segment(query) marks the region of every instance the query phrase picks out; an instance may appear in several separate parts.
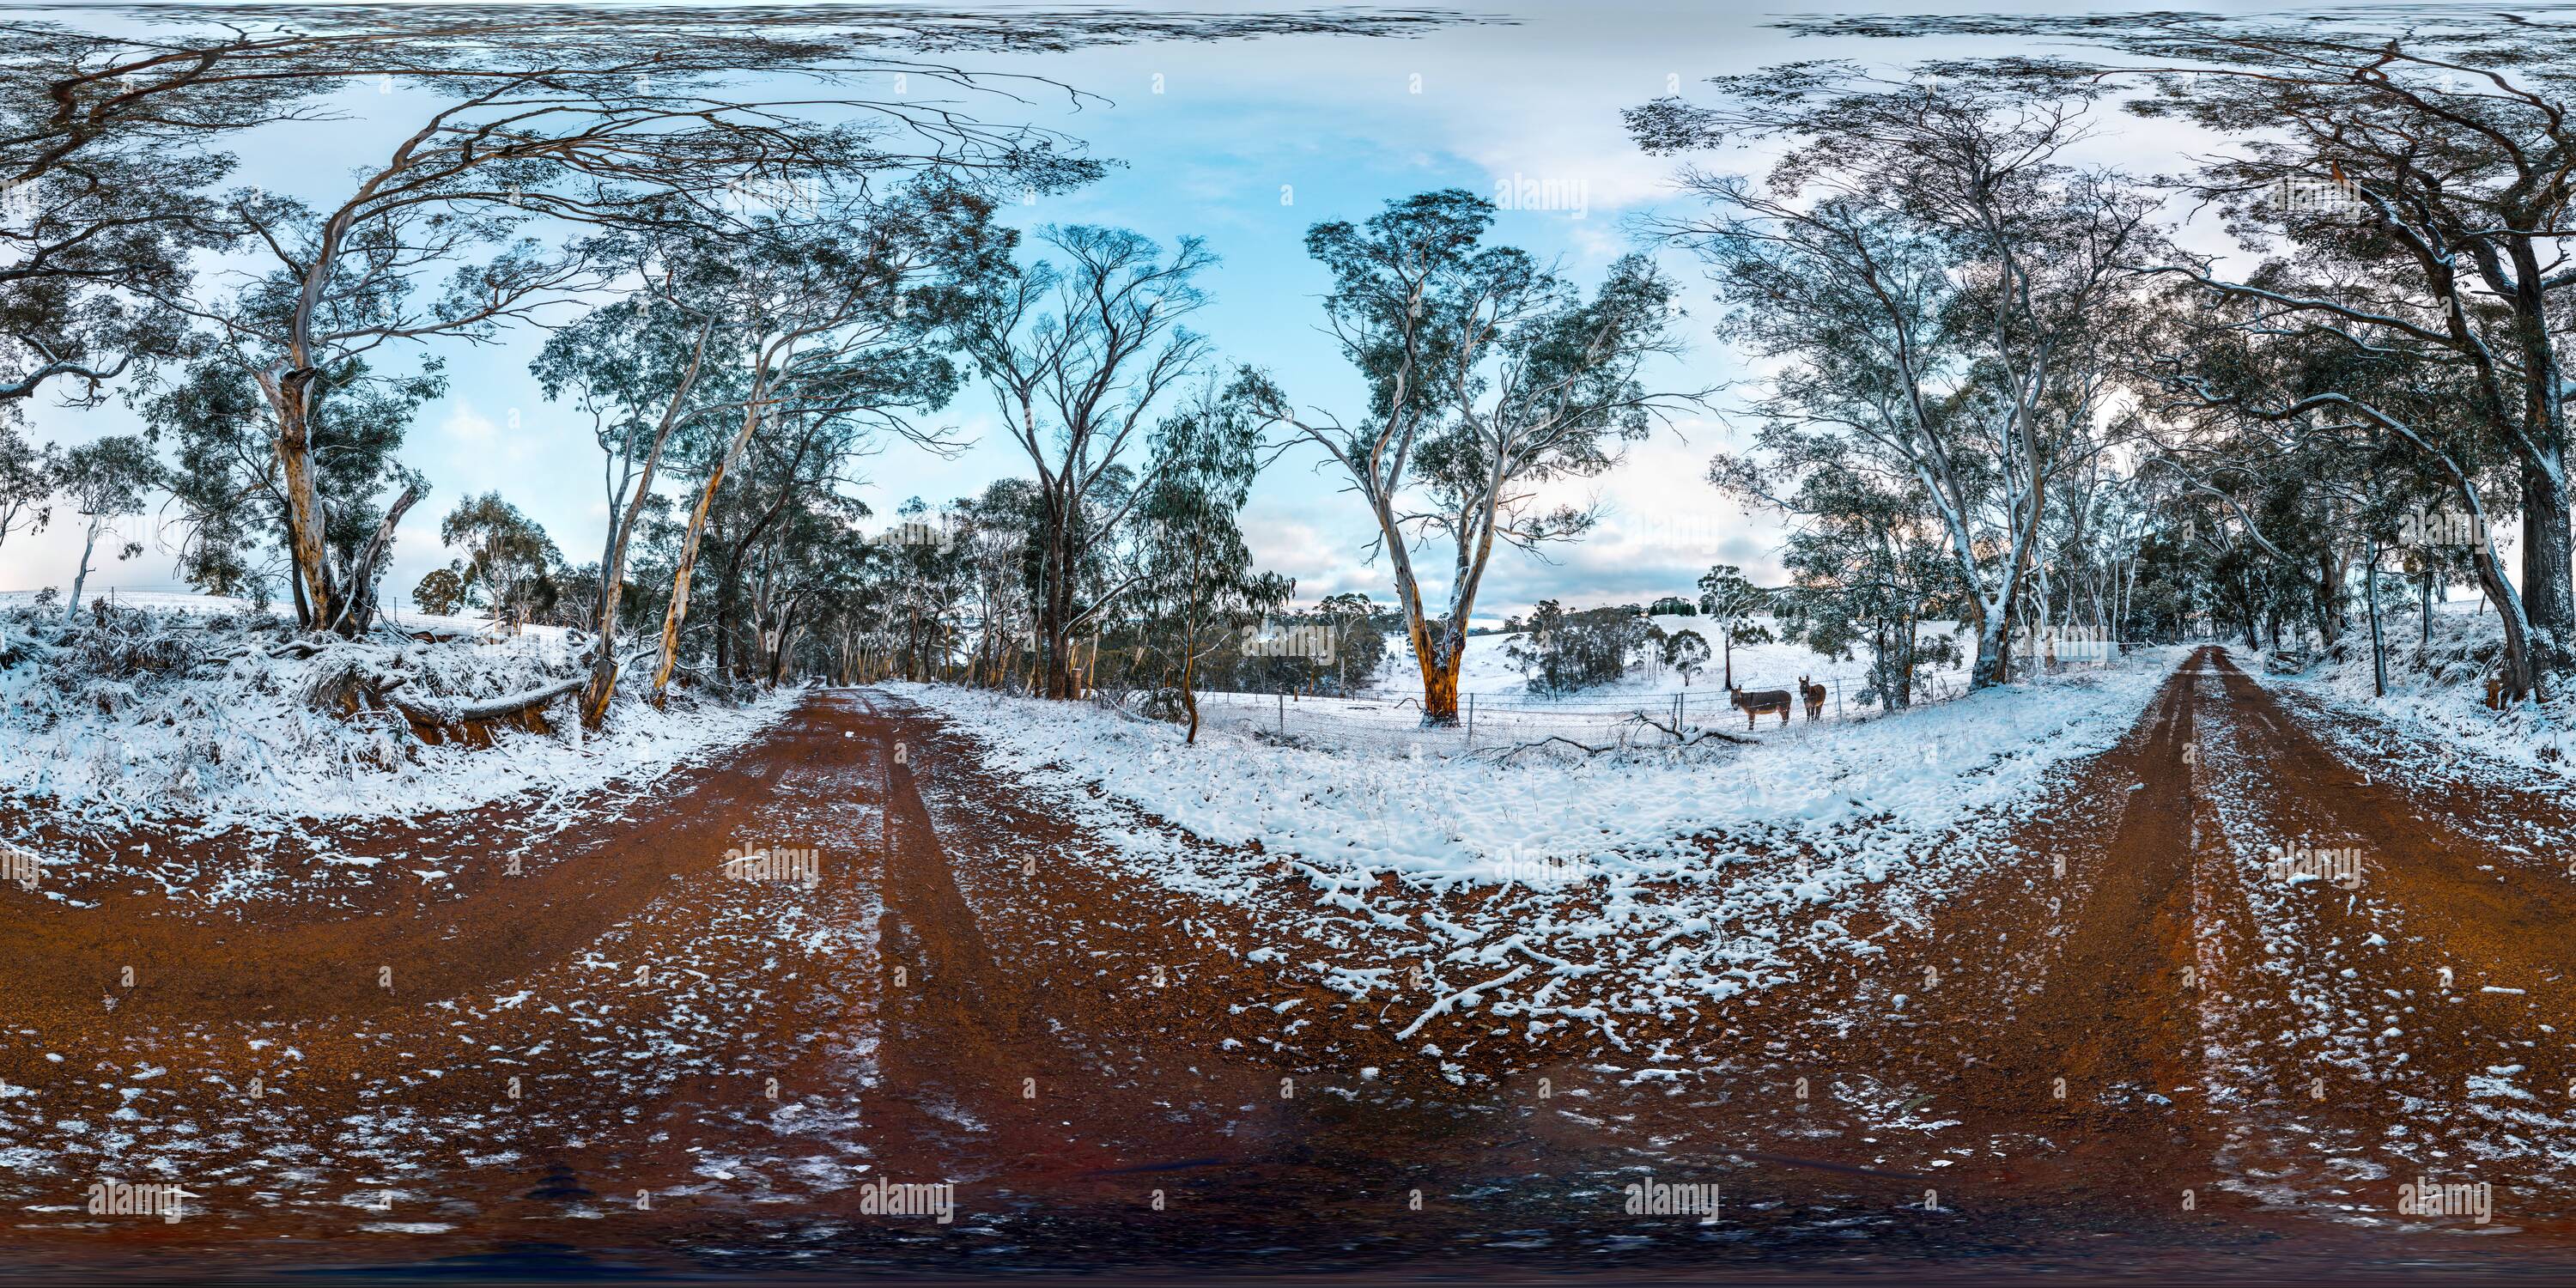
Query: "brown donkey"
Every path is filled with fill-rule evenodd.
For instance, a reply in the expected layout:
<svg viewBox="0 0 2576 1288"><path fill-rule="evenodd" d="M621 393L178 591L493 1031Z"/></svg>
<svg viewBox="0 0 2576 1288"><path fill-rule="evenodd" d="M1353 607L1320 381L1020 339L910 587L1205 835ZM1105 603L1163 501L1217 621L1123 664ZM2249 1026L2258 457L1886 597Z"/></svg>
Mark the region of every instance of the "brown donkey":
<svg viewBox="0 0 2576 1288"><path fill-rule="evenodd" d="M1818 683L1812 683L1808 677L1801 676L1797 684L1804 701L1807 718L1811 723L1819 720L1827 695L1826 686Z"/></svg>
<svg viewBox="0 0 2576 1288"><path fill-rule="evenodd" d="M1792 697L1787 690L1750 691L1729 685L1730 703L1747 714L1749 731L1754 727L1758 716L1775 712L1780 715L1784 727L1790 720Z"/></svg>

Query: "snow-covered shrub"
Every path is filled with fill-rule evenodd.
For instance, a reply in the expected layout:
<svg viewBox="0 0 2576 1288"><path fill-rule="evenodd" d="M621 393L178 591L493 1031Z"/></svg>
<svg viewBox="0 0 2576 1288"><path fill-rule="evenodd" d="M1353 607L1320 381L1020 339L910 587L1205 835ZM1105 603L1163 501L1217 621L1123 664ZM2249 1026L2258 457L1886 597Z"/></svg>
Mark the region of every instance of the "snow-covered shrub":
<svg viewBox="0 0 2576 1288"><path fill-rule="evenodd" d="M2366 623L2356 623L2303 674L2273 680L2292 690L2311 694L2374 721L2392 724L2430 748L2463 750L2494 760L2566 776L2576 767L2576 694L2562 686L2545 701L2498 711L2486 707L2487 679L2497 673L2503 656L2502 623L2493 611L2460 603L2436 606L2427 638L2422 617L2410 610L2389 611L2382 620L2389 692L2375 696L2371 642ZM2368 754L2382 760L2399 754L2396 749L2373 746Z"/></svg>
<svg viewBox="0 0 2576 1288"><path fill-rule="evenodd" d="M601 735L584 737L566 696L545 704L550 719L525 728L494 728L489 751L462 741L424 741L414 727L486 702L578 679L589 655L585 640L558 633L488 642L455 636L423 641L387 627L356 639L300 634L288 620L250 609L97 608L71 621L24 601L0 609L0 792L84 811L106 809L136 817L270 818L462 808L538 786L582 787L620 776L649 775L706 747L731 743L783 709L783 698L747 705L677 690L668 710L655 710L622 687Z"/></svg>

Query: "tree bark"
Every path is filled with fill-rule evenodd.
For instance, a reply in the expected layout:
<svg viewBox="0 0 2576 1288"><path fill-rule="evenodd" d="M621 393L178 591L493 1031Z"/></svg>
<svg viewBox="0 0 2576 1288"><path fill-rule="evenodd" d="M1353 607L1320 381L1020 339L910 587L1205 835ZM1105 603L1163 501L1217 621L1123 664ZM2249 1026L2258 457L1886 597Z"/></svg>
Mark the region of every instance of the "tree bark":
<svg viewBox="0 0 2576 1288"><path fill-rule="evenodd" d="M311 386L319 371L292 369L260 372L258 380L278 419L274 449L281 468L285 507L286 547L310 614L306 625L334 623L342 619L341 591L334 583L325 541L325 526L312 469L309 434Z"/></svg>
<svg viewBox="0 0 2576 1288"><path fill-rule="evenodd" d="M755 430L762 414L760 404L756 399L745 407L743 422L726 449L714 461L693 508L676 565L670 602L667 607L649 700L658 708L664 704L669 679L676 667L678 645L687 610L690 582L710 509L731 461L738 455Z"/></svg>
<svg viewBox="0 0 2576 1288"><path fill-rule="evenodd" d="M64 623L67 627L76 620L97 536L101 526L100 522L94 519L88 526L83 552L78 565L70 597L65 610Z"/></svg>
<svg viewBox="0 0 2576 1288"><path fill-rule="evenodd" d="M2385 653L2376 577L2379 549L2375 542L2368 547L2369 565L2364 569L2366 598L2368 608L2373 657L2375 697L2385 697L2387 686Z"/></svg>
<svg viewBox="0 0 2576 1288"><path fill-rule="evenodd" d="M2576 665L2576 655L2570 649L2570 636L2576 626L2576 548L2571 548L2568 488L2564 485L2563 456L2558 475L2526 460L2521 471L2523 495L2521 545L2525 613L2531 632L2530 645L2541 669L2560 673Z"/></svg>
<svg viewBox="0 0 2576 1288"><path fill-rule="evenodd" d="M1426 723L1450 725L1458 722L1460 672L1463 657L1454 652L1448 657L1426 661L1423 666L1425 685L1423 704Z"/></svg>
<svg viewBox="0 0 2576 1288"><path fill-rule="evenodd" d="M734 616L734 603L743 558L769 524L783 511L795 488L795 475L817 435L811 425L790 464L777 498L751 527L732 543L719 584L717 630L718 669L721 673L727 665Z"/></svg>
<svg viewBox="0 0 2576 1288"><path fill-rule="evenodd" d="M354 608L354 620L349 621L347 634L354 635L368 630L377 608L377 585L381 575L376 566L401 519L422 496L417 485L407 485L352 564L348 603L343 606L342 613L346 618ZM335 630L342 624L338 619L330 624Z"/></svg>
<svg viewBox="0 0 2576 1288"><path fill-rule="evenodd" d="M2007 653L2009 644L2008 613L2001 611L1983 613L1979 628L1978 651L1971 671L1970 688L1974 690L2005 682L2007 674Z"/></svg>
<svg viewBox="0 0 2576 1288"><path fill-rule="evenodd" d="M715 324L712 316L701 328L687 368L668 402L622 517L613 513L602 561L598 619L599 650L579 705L582 727L595 731L602 725L620 668L614 646L628 548L657 473L658 464L669 437L682 418L680 413L694 390Z"/></svg>

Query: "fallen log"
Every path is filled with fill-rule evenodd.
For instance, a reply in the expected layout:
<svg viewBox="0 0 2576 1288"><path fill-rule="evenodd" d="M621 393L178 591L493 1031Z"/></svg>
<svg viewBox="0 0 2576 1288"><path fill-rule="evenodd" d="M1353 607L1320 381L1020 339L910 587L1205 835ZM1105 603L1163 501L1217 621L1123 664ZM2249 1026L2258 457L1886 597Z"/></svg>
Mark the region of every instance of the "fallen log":
<svg viewBox="0 0 2576 1288"><path fill-rule="evenodd" d="M379 698L396 707L416 723L435 725L468 724L511 718L578 691L590 681L589 657L579 661L579 673L532 689L455 706L412 702L386 696L390 687L376 691ZM631 667L651 653L650 649L628 655L621 667Z"/></svg>

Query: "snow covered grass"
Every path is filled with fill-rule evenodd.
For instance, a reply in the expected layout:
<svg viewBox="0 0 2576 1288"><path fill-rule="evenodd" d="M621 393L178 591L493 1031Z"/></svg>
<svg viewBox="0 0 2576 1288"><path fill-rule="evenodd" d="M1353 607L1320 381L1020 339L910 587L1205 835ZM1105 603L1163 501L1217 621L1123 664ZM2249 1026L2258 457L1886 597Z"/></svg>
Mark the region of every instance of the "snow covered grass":
<svg viewBox="0 0 2576 1288"><path fill-rule="evenodd" d="M1555 696L1532 694L1503 651L1518 635L1471 636L1461 673L1462 713L1473 713L1457 727L1425 728L1420 721L1421 676L1409 650L1397 643L1365 696L1346 698L1304 696L1285 701L1270 693L1207 692L1199 698L1202 721L1244 732L1266 732L1333 751L1404 755L1446 755L1561 739L1592 748L1668 738L1632 718L1641 714L1667 727L1679 711L1686 725L1724 727L1743 718L1732 710L1717 660L1689 686L1661 662L1633 667L1620 681ZM1858 700L1868 685L1866 658L1834 659L1794 643L1744 645L1735 650L1735 680L1747 689L1789 689L1803 676L1825 688L1824 720L1875 717L1881 711ZM1953 669L1926 668L1919 677L1915 704L1928 705L1965 692L1965 666ZM1707 618L1663 616L1652 619L1665 630L1711 630Z"/></svg>
<svg viewBox="0 0 2576 1288"><path fill-rule="evenodd" d="M402 698L434 709L528 690L578 674L581 651L559 631L482 645L460 637L421 643L384 633L293 649L289 624L224 600L80 612L72 625L30 602L0 607L0 793L94 820L192 820L208 833L239 828L272 832L296 818L397 817L470 808L528 791L579 793L619 780L644 780L713 749L734 745L783 713L795 698L786 692L743 706L679 699L660 712L622 692L601 734L586 737L559 699L550 733L496 728L492 746L422 742L399 713L381 707L343 715L313 697L341 676L399 677Z"/></svg>
<svg viewBox="0 0 2576 1288"><path fill-rule="evenodd" d="M2433 757L2448 761L2459 751L2522 776L2537 774L2559 783L2576 778L2576 693L2560 692L2544 704L2526 704L2501 712L2485 707L2485 680L2497 671L2503 654L2502 624L2495 614L2463 601L2436 606L2422 664L2416 662L2422 619L2412 611L2390 611L2383 620L2390 692L2375 697L2368 625L2360 621L2302 674L2266 674L2259 657L2240 663L2266 683L2309 698L2346 715L2392 727L2412 746L2355 743L2355 730L2326 728L2320 732L2394 770Z"/></svg>
<svg viewBox="0 0 2576 1288"><path fill-rule="evenodd" d="M2130 729L2183 650L2138 650L2116 666L1990 692L1884 719L1777 731L1752 748L1718 744L1567 760L1349 756L1218 730L1185 747L1178 729L1094 709L939 686L890 686L983 743L993 772L1054 796L1075 820L1120 846L1116 859L1140 879L1257 911L1286 943L1275 951L1352 997L1385 985L1389 961L1427 958L1472 979L1446 1003L1453 1009L1519 991L1503 1013L1608 1026L1612 1014L1665 1013L1792 979L1804 953L1875 954L1862 921L1914 921L1957 882L2013 855L2004 838L2058 765L2111 747ZM1138 816L1153 815L1210 844L1191 844Z"/></svg>
<svg viewBox="0 0 2576 1288"><path fill-rule="evenodd" d="M1799 643L1744 644L1732 650L1735 682L1745 688L1788 688L1802 675L1831 687L1839 683L1847 702L1868 685L1866 654L1858 652L1849 660L1826 657ZM1679 674L1657 662L1632 668L1621 681L1564 696L1563 701L1577 704L1638 695L1707 694L1716 703L1724 703L1722 651L1712 620L1704 617L1656 616L1649 620L1668 634L1685 629L1696 631L1709 644L1712 659L1687 687ZM1526 677L1514 668L1505 650L1518 634L1470 636L1461 673L1461 692L1526 695ZM1421 695L1420 666L1399 634L1390 637L1388 656L1377 675L1376 690L1390 698ZM1962 637L1960 667L1922 672L1926 689L1964 688L1974 640ZM1925 622L1923 638L1957 629L1953 622ZM1766 615L1756 620L1767 627L1775 623Z"/></svg>

